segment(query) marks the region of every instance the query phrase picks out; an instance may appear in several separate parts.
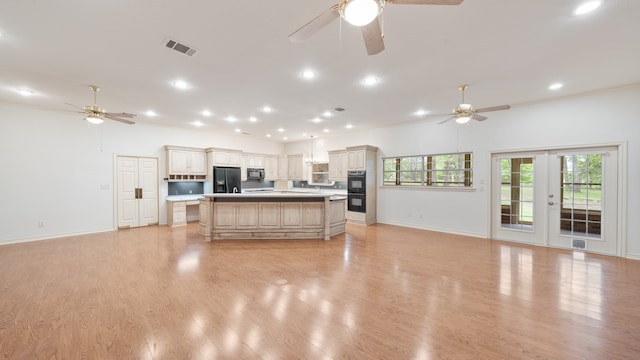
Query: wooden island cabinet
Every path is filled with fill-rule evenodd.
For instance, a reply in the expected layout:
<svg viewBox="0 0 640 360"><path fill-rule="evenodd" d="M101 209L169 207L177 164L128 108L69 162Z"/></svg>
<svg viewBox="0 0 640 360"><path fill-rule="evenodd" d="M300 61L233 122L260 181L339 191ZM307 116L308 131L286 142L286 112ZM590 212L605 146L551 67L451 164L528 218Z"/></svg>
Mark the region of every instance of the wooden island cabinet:
<svg viewBox="0 0 640 360"><path fill-rule="evenodd" d="M276 192L269 192L262 194L247 193L239 194L206 194L200 205L201 209L200 232L207 241L227 239L250 239L254 238L275 239L283 238L294 239L318 238L328 240L333 236L345 232L345 205L346 197L334 196L327 194L319 194Z"/></svg>

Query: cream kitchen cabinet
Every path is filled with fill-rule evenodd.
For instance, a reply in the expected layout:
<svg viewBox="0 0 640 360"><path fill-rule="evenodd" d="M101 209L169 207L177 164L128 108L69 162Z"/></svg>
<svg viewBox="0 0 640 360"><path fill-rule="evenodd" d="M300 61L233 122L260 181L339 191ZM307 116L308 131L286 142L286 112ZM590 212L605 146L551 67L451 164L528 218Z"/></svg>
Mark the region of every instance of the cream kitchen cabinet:
<svg viewBox="0 0 640 360"><path fill-rule="evenodd" d="M288 158L284 156L280 156L279 158L278 156L278 179L281 180L288 180Z"/></svg>
<svg viewBox="0 0 640 360"><path fill-rule="evenodd" d="M265 155L247 154L246 157L246 167L249 168L255 168L264 169L265 167Z"/></svg>
<svg viewBox="0 0 640 360"><path fill-rule="evenodd" d="M348 167L349 155L347 151L343 150L338 150L334 151L329 151L329 181L347 181L348 171Z"/></svg>
<svg viewBox="0 0 640 360"><path fill-rule="evenodd" d="M194 221L199 220L199 216L193 216L198 215L200 202L199 200L186 200L182 201L168 200L167 203L167 225L171 227L182 226L186 225L188 221ZM195 213L192 215L189 214L189 209L195 210Z"/></svg>
<svg viewBox="0 0 640 360"><path fill-rule="evenodd" d="M278 179L278 157L274 156L266 156L265 155L264 160L265 180L270 181L274 181Z"/></svg>
<svg viewBox="0 0 640 360"><path fill-rule="evenodd" d="M210 160L209 159L209 163L213 166L228 166L241 167L241 159L242 155L241 151L224 149L208 148L206 151Z"/></svg>
<svg viewBox="0 0 640 360"><path fill-rule="evenodd" d="M302 181L306 181L308 177L308 169L304 162L305 157L302 153L298 155L289 155L287 164L288 170L288 180Z"/></svg>
<svg viewBox="0 0 640 360"><path fill-rule="evenodd" d="M361 146L347 147L348 157L348 170L365 170L367 171L375 168L377 153L377 147L366 145Z"/></svg>
<svg viewBox="0 0 640 360"><path fill-rule="evenodd" d="M165 146L167 162L167 177L169 181L204 181L207 175L206 164L206 152L202 149L191 148L167 145Z"/></svg>

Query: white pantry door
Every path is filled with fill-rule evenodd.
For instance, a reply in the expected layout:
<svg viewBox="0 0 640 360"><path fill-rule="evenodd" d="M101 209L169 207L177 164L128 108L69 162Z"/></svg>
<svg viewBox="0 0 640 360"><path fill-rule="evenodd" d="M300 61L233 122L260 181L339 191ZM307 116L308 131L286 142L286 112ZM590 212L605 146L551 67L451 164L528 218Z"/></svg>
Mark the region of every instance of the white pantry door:
<svg viewBox="0 0 640 360"><path fill-rule="evenodd" d="M158 223L158 171L157 158L117 156L117 210L118 228L134 227L152 225Z"/></svg>

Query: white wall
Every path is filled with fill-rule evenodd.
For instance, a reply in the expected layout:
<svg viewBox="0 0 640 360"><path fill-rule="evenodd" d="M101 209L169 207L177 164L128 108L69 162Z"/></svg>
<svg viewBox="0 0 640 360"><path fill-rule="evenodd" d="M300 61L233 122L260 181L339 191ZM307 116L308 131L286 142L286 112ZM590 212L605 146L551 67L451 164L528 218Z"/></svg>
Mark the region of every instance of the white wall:
<svg viewBox="0 0 640 360"><path fill-rule="evenodd" d="M459 126L452 122L440 126L435 122L418 122L360 131L356 128L346 136L316 139L314 157L327 158L326 151L367 144L380 147L379 157L462 151L472 151L474 155L474 179L477 189L473 191L378 189L378 221L485 237L489 236L489 210L490 152L495 151L626 142L629 162L627 166L628 198L627 224L628 228L627 255L640 258L640 189L632 185L640 183L640 85L593 94L513 107L507 111L488 113L488 121ZM310 140L283 145L246 136L229 136L206 132L138 124L131 126L107 122L102 127L90 126L70 115L0 106L0 202L0 243L28 239L113 229L113 154L158 156L160 160L160 177L164 177L165 162L162 147L166 144L199 147L217 147L272 154L310 152ZM110 184L110 190L100 190L100 184ZM166 194L166 183L161 182L161 194ZM161 222L166 218L163 206L160 210ZM37 227L38 220L45 220L45 227ZM481 181L485 182L484 191L479 191ZM100 131L104 131L102 149Z"/></svg>
<svg viewBox="0 0 640 360"><path fill-rule="evenodd" d="M114 154L146 156L155 156L159 158L160 223L166 223L166 198L168 183L164 181L166 162L163 146L168 144L206 148L211 147L226 148L266 154L283 154L283 147L281 143L237 135L222 135L211 132L147 125L140 122L132 126L108 121L99 126L89 125L78 116L62 113L35 110L0 105L0 203L0 244L25 240L110 230L115 227L113 200L114 196L113 169ZM44 221L45 227L38 227L38 221ZM109 189L101 189L101 185L108 185Z"/></svg>
<svg viewBox="0 0 640 360"><path fill-rule="evenodd" d="M420 190L379 188L377 212L379 222L465 234L487 238L490 233L489 218L490 152L504 150L558 148L567 146L621 143L627 143L628 161L627 165L628 197L627 222L628 226L627 255L640 258L640 221L640 189L631 185L640 183L640 86L625 88L537 103L515 106L511 110L488 113L489 120L482 122L474 122L461 126L452 121L438 126L437 121L408 123L403 125L373 129L359 132L355 131L348 136L325 139L322 143L324 148L320 149L317 141L315 151L334 150L348 146L368 144L379 147L379 157L470 151L474 152L474 177L475 191L437 190ZM287 144L285 152L298 152L308 146L308 142Z"/></svg>

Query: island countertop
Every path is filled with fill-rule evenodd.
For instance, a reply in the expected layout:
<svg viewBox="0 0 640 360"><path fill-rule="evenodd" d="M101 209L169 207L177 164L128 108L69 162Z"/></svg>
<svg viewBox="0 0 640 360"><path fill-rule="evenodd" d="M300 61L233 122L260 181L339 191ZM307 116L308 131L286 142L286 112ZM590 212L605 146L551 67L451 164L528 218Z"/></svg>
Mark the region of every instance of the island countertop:
<svg viewBox="0 0 640 360"><path fill-rule="evenodd" d="M327 196L331 201L338 200L343 200L347 197L343 195L336 195L325 193L294 192L280 191L257 191L255 192L233 193L224 193L204 194L204 198L211 197L213 202L234 202L263 201L297 201L301 200L308 201L323 201Z"/></svg>

